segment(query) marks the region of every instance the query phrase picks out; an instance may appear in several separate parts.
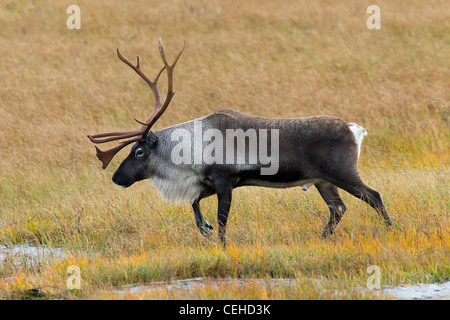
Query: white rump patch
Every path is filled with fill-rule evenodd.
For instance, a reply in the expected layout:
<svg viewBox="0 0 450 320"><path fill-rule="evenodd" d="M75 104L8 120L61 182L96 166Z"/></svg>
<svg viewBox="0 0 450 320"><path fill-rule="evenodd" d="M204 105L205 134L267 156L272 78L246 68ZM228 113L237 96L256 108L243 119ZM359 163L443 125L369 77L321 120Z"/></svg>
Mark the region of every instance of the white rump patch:
<svg viewBox="0 0 450 320"><path fill-rule="evenodd" d="M365 129L361 126L355 123L348 123L348 126L350 130L351 130L355 137L356 142L358 147L358 160L359 158L362 142L365 135L366 136L368 134L366 129Z"/></svg>

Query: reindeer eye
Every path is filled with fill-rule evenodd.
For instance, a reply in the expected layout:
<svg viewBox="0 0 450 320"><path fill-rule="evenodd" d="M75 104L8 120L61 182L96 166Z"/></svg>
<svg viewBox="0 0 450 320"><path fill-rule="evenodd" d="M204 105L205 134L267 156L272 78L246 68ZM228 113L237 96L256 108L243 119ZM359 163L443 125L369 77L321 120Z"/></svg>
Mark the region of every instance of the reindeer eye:
<svg viewBox="0 0 450 320"><path fill-rule="evenodd" d="M136 150L135 154L137 158L142 157L144 153L143 151L144 150L140 148Z"/></svg>

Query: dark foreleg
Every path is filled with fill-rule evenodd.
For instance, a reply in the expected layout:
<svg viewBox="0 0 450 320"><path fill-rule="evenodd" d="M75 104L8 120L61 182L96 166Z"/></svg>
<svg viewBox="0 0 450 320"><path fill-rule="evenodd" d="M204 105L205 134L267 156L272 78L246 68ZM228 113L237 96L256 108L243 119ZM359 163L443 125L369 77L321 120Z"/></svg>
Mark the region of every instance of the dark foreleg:
<svg viewBox="0 0 450 320"><path fill-rule="evenodd" d="M202 235L207 236L211 235L211 229L213 229L212 225L207 221L203 218L200 207L199 200L195 200L192 204L195 216L195 220L196 224L200 231Z"/></svg>
<svg viewBox="0 0 450 320"><path fill-rule="evenodd" d="M226 232L226 227L227 221L232 199L232 187L227 187L229 188L224 188L217 193L218 199L218 222L219 228L218 232L220 240L223 246L227 245L226 244L225 236Z"/></svg>

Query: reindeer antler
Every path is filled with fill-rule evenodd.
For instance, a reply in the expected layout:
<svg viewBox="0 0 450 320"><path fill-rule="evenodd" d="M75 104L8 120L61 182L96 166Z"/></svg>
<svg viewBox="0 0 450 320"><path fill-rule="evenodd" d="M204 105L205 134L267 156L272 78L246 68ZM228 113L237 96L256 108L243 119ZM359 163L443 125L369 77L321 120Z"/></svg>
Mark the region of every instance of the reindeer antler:
<svg viewBox="0 0 450 320"><path fill-rule="evenodd" d="M102 168L105 169L113 158L121 149L130 144L137 141L146 139L148 133L153 125L160 117L164 112L170 103L175 93L173 90L173 73L178 60L185 48L186 44L185 41L183 47L171 65L167 62L164 51L161 38L159 37L158 42L159 52L164 64L164 66L157 75L154 81L152 81L141 71L139 58L137 55L137 62L136 67L121 55L117 48L117 54L120 60L126 64L136 72L149 86L155 98L155 105L152 112L145 122L135 120L142 125L139 129L133 131L123 132L114 132L92 135L88 135L88 137L94 144L99 144L133 137L133 138L120 143L117 147L104 151L103 151L96 147L98 160L99 159L103 164ZM167 95L163 105L161 105L161 101L157 86L158 79L165 69L167 72L168 84Z"/></svg>

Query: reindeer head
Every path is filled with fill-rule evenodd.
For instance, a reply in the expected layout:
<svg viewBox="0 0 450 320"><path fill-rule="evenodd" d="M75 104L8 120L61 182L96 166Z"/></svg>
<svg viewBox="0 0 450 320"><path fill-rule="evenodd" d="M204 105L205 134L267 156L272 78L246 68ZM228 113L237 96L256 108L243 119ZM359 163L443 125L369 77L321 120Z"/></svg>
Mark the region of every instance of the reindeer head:
<svg viewBox="0 0 450 320"><path fill-rule="evenodd" d="M186 42L174 61L171 66L167 61L161 39L159 37L158 42L159 50L164 66L157 75L153 82L141 71L139 57L137 57L137 65L135 66L122 56L117 48L117 54L120 60L126 64L136 72L149 86L155 98L155 106L149 118L144 122L135 120L142 125L138 130L126 132L114 132L92 135L87 136L93 143L98 144L130 138L132 138L120 143L117 147L104 151L96 147L98 159L103 163L102 168L105 169L116 154L124 147L134 142L136 142L127 158L122 163L113 176L113 181L117 184L126 187L131 185L135 182L149 177L151 170L148 168L151 155L157 144L157 136L149 131L153 125L160 117L164 112L170 103L175 93L173 90L173 74L175 66L178 60L185 48ZM162 105L157 86L158 79L165 69L167 72L168 86L166 99Z"/></svg>

